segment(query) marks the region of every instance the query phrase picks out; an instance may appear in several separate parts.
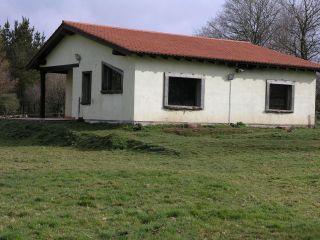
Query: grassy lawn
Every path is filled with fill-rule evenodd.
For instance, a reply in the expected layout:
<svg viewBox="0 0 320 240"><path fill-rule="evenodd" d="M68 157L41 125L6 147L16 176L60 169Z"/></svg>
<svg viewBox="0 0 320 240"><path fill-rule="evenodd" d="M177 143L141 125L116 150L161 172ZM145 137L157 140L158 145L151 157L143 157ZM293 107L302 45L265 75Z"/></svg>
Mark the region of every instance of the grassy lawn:
<svg viewBox="0 0 320 240"><path fill-rule="evenodd" d="M230 128L225 126L207 127L196 130L179 127L161 126L145 127L141 129L128 126L114 127L107 125L88 125L81 123L45 124L24 123L0 121L0 239L183 239L320 239L320 129L295 129L292 133L279 129Z"/></svg>

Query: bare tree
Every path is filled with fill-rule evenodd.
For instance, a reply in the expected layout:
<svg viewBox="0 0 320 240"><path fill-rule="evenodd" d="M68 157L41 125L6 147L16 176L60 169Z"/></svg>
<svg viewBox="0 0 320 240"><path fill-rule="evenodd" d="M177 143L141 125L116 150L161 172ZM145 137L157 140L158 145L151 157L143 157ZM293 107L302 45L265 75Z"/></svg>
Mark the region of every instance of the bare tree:
<svg viewBox="0 0 320 240"><path fill-rule="evenodd" d="M28 115L37 115L39 111L40 103L40 88L39 83L38 83L31 85L26 88L25 96L26 102L25 110Z"/></svg>
<svg viewBox="0 0 320 240"><path fill-rule="evenodd" d="M4 44L1 37L0 38L0 95L4 93L7 93L14 90L15 82L10 80L9 63L6 57L5 48L4 49Z"/></svg>
<svg viewBox="0 0 320 240"><path fill-rule="evenodd" d="M278 1L274 0L227 0L223 8L223 11L215 18L207 22L208 23L197 32L198 35L220 38L249 41L255 44L263 46L269 45L273 34L277 26L276 24L280 11Z"/></svg>
<svg viewBox="0 0 320 240"><path fill-rule="evenodd" d="M302 58L308 60L314 59L315 60L319 60L320 50L320 0L281 0L282 12L279 29L281 29L274 36L274 43L272 44L273 48Z"/></svg>
<svg viewBox="0 0 320 240"><path fill-rule="evenodd" d="M65 81L66 77L62 74L47 74L46 83L46 105L47 115L54 117L59 116L63 116L64 112L65 98ZM26 102L26 112L30 115L37 115L39 111L40 101L40 92L39 81L35 84L27 87L25 96Z"/></svg>
<svg viewBox="0 0 320 240"><path fill-rule="evenodd" d="M273 48L292 55L308 60L313 60L320 61L320 0L281 0L282 12L282 19L278 22L282 25L278 28L282 31L278 31L274 39ZM317 73L317 87L316 106L316 110L320 112L320 75Z"/></svg>
<svg viewBox="0 0 320 240"><path fill-rule="evenodd" d="M210 21L196 33L202 35L210 37L224 38L238 40L246 40L258 45L270 47L277 50L309 60L320 60L320 0L281 0L277 1L273 0L227 0L222 11L217 17Z"/></svg>
<svg viewBox="0 0 320 240"><path fill-rule="evenodd" d="M7 93L13 90L14 90L14 85L15 85L13 81L10 81L9 66L8 62L6 59L2 59L0 65L0 95L4 93Z"/></svg>
<svg viewBox="0 0 320 240"><path fill-rule="evenodd" d="M66 76L62 74L48 74L47 81L47 90L46 95L47 93L46 102L47 108L49 113L60 116L63 116L64 112L65 100L65 86Z"/></svg>

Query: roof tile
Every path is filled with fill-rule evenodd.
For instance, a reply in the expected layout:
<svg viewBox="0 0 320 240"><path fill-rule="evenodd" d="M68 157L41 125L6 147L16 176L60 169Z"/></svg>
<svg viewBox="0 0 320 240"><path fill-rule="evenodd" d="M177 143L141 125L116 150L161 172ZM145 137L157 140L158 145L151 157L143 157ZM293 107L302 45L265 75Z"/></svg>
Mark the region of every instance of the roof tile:
<svg viewBox="0 0 320 240"><path fill-rule="evenodd" d="M76 22L64 21L63 24L81 31L134 53L154 54L159 55L186 57L237 62L250 63L303 68L316 70L320 70L320 64L305 60L269 49L252 44L248 42L228 40L189 36L138 30L134 30Z"/></svg>

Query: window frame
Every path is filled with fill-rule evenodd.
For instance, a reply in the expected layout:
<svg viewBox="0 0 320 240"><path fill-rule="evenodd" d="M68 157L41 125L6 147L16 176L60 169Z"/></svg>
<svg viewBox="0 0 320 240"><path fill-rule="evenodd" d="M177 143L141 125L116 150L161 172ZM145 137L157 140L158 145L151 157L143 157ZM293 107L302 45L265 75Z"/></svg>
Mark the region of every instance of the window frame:
<svg viewBox="0 0 320 240"><path fill-rule="evenodd" d="M81 91L82 89L81 96L81 105L91 105L92 99L91 100L92 96L92 71L83 71L82 74L82 80ZM88 99L87 98L85 102L84 100L84 95L83 97L84 88L83 90L84 85L83 87L84 80L84 76L85 74L89 74L90 76L89 87L90 85L90 91L88 91L89 94Z"/></svg>
<svg viewBox="0 0 320 240"><path fill-rule="evenodd" d="M282 80L267 80L266 83L266 95L265 112L268 113L294 113L295 95L295 83L294 81ZM283 85L292 86L291 101L291 109L289 110L271 109L270 108L270 85L276 85L274 84Z"/></svg>
<svg viewBox="0 0 320 240"><path fill-rule="evenodd" d="M124 71L105 62L102 62L101 65L101 94L123 94L123 87ZM104 66L105 66L115 71L121 75L121 90L113 90L103 89L104 73Z"/></svg>
<svg viewBox="0 0 320 240"><path fill-rule="evenodd" d="M192 74L176 73L166 72L168 73L164 73L164 87L163 102L163 106L165 109L174 110L182 110L182 111L186 110L195 111L204 110L205 89L205 76L203 75ZM200 89L200 94L201 94L200 98L200 102L199 106L190 106L174 105L170 105L169 102L169 81L171 77L174 78L182 78L199 79L201 84Z"/></svg>

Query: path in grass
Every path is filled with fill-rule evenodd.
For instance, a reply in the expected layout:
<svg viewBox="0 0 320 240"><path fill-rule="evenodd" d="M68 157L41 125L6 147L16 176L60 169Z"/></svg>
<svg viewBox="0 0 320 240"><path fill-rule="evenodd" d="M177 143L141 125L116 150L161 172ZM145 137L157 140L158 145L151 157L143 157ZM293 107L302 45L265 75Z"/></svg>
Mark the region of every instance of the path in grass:
<svg viewBox="0 0 320 240"><path fill-rule="evenodd" d="M116 127L105 125L68 124L58 125L35 126L28 124L0 122L0 239L320 239L320 170L320 129L297 129L290 133L276 129L233 128L222 126L203 128L196 130L165 126L144 127L141 131L128 126ZM154 151L147 148L133 148L126 143L130 140L143 145L159 147L165 151ZM109 142L100 140L111 135L114 137L112 141L123 147L110 147ZM65 137L71 132L81 139L75 140L74 135ZM53 131L56 135L54 139L50 139ZM107 150L102 149L105 143Z"/></svg>

